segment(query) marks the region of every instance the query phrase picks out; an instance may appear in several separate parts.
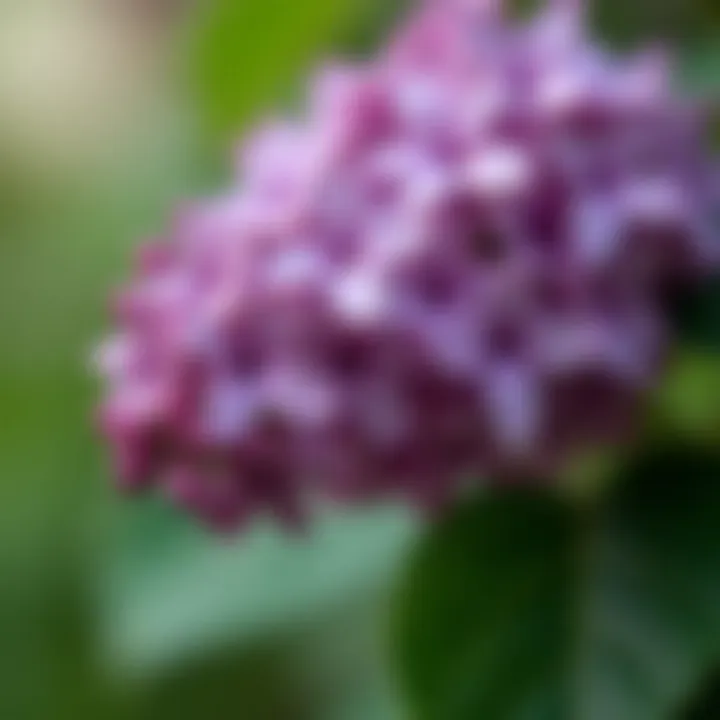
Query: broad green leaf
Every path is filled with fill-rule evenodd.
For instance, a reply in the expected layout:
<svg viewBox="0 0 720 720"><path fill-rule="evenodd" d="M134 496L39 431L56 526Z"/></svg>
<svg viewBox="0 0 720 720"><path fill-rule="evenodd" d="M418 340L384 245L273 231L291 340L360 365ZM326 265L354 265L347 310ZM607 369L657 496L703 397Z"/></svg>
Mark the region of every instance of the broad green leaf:
<svg viewBox="0 0 720 720"><path fill-rule="evenodd" d="M148 720L167 717L176 720L196 720L201 717L226 717L253 720L409 720L394 712L392 691L387 687L387 673L383 672L381 633L387 603L385 593L380 600L353 602L339 612L323 618L320 625L301 629L287 637L273 639L250 648L234 648L230 651L200 656L160 677L153 677L152 682L135 685L139 698L131 720ZM142 707L143 713L137 713L137 706Z"/></svg>
<svg viewBox="0 0 720 720"><path fill-rule="evenodd" d="M414 534L415 524L409 514L391 507L344 514L321 513L305 537L290 536L275 528L261 525L229 542L201 531L171 509L151 505L128 510L131 517L124 528L111 564L107 588L105 626L113 658L130 667L150 671L231 645L236 647L287 632L322 619L328 613L359 596L372 593L387 585Z"/></svg>
<svg viewBox="0 0 720 720"><path fill-rule="evenodd" d="M363 4L353 0L305 0L291 3L286 0L216 0L200 8L196 25L191 79L197 95L201 112L212 128L226 136L235 132L253 114L271 109L280 95L285 93L325 54Z"/></svg>
<svg viewBox="0 0 720 720"><path fill-rule="evenodd" d="M309 716L309 720L412 720L403 714L387 663L387 625L390 595L390 587L369 602L365 600L350 603L334 616L324 619L322 625L308 632L292 658L292 669L296 682L300 681L313 701L314 713Z"/></svg>
<svg viewBox="0 0 720 720"><path fill-rule="evenodd" d="M658 720L671 717L720 653L720 462L669 451L632 467L601 507L576 507L548 494L509 490L498 492L464 508L432 532L414 558L398 599L394 645L401 682L417 720Z"/></svg>

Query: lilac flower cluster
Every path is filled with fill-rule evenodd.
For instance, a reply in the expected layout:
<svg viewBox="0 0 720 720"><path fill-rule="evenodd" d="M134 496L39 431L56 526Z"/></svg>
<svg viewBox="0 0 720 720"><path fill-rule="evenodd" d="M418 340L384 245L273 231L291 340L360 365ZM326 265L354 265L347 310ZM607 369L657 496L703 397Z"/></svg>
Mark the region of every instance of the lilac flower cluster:
<svg viewBox="0 0 720 720"><path fill-rule="evenodd" d="M718 246L712 234L712 171L702 152L702 114L672 94L665 59L655 51L618 59L585 39L581 3L557 0L530 23L509 22L492 0L431 0L423 5L379 59L359 67L330 66L315 79L307 121L270 123L241 148L236 181L224 195L181 210L168 236L142 251L136 278L115 303L119 331L101 350L100 363L109 387L101 415L126 489L160 485L176 501L218 529L234 529L251 516L267 510L290 524L302 521L306 500L316 494L347 501L397 494L432 508L448 500L464 476L518 478L549 472L579 448L622 439L630 431L643 395L657 379L667 341L660 299L669 284L693 279L718 264Z"/></svg>

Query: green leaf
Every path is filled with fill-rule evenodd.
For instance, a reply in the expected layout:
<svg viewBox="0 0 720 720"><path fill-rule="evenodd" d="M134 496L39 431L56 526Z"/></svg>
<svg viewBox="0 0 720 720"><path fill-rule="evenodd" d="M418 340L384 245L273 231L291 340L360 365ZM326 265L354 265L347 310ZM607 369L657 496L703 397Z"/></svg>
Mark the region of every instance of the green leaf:
<svg viewBox="0 0 720 720"><path fill-rule="evenodd" d="M307 0L292 3L285 0L266 0L259 2L240 0L219 0L203 8L199 19L192 57L191 81L200 99L198 104L211 128L223 135L231 134L254 113L273 105L279 95L287 92L319 57L327 52L343 28L362 5L353 0Z"/></svg>
<svg viewBox="0 0 720 720"><path fill-rule="evenodd" d="M152 504L143 508L134 508L120 538L110 569L107 585L105 627L112 658L131 669L159 670L199 653L206 654L231 644L236 648L310 624L363 593L370 595L388 584L414 534L415 523L409 514L392 507L348 514L322 513L306 537L290 536L273 527L261 525L231 541L223 541L202 531L170 509Z"/></svg>
<svg viewBox="0 0 720 720"><path fill-rule="evenodd" d="M246 0L215 0L199 7L192 28L187 76L206 130L223 145L238 134L247 124L272 113L296 97L304 102L307 94L303 84L316 66L328 60L372 56L405 15L415 4L415 0L310 0L295 3L287 0L265 0L261 2Z"/></svg>
<svg viewBox="0 0 720 720"><path fill-rule="evenodd" d="M689 455L670 452L638 462L600 508L575 507L554 496L515 490L501 491L464 508L433 531L416 554L398 599L394 645L402 685L417 720L657 720L668 717L691 692L720 651L720 462Z"/></svg>

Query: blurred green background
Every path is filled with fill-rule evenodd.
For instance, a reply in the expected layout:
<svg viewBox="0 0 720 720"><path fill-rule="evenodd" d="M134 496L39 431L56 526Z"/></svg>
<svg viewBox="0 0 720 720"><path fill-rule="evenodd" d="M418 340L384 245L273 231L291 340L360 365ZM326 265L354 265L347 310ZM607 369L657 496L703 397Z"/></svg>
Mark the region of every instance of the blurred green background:
<svg viewBox="0 0 720 720"><path fill-rule="evenodd" d="M121 719L227 717L249 720L393 720L404 717L385 661L388 597L396 572L419 529L399 508L388 507L324 517L308 540L294 541L265 526L235 541L211 539L153 500L127 504L113 495L104 453L93 435L91 417L96 389L88 371L88 355L106 323L107 292L127 274L132 247L145 235L158 232L179 199L219 187L230 172L230 151L241 131L276 108L293 104L302 91L302 77L325 56L365 53L379 42L408 1L363 0L0 0L0 695L0 717L21 720L108 718ZM598 27L621 45L656 36L674 41L683 51L683 80L704 93L720 87L720 8L715 0L604 0L596 4Z"/></svg>

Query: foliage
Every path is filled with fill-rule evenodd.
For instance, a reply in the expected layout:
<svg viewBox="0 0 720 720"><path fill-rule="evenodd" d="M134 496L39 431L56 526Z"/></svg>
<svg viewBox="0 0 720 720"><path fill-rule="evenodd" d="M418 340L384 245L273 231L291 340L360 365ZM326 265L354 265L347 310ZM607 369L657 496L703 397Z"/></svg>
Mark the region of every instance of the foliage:
<svg viewBox="0 0 720 720"><path fill-rule="evenodd" d="M669 717L720 655L720 533L716 532L720 509L720 460L671 450L642 459L626 469L621 481L599 507L573 506L566 499L512 489L465 506L434 531L420 547L408 573L397 610L396 656L405 687L419 720L462 720L473 718L553 718L635 720Z"/></svg>
<svg viewBox="0 0 720 720"><path fill-rule="evenodd" d="M103 325L105 287L123 276L134 239L161 226L176 195L208 186L208 168L227 167L227 144L241 126L291 92L313 62L335 46L368 47L401 3L324 0L216 0L193 19L188 73L202 128L163 124L131 159L123 176L73 197L21 192L0 167L0 186L6 202L0 209L0 389L3 447L0 453L0 637L0 714L10 718L194 718L225 715L260 720L394 720L399 716L378 655L389 578L416 531L406 517L389 508L353 518L328 518L317 535L293 542L261 528L234 546L219 545L146 503L121 508L107 487L88 418L94 390L86 375L85 355ZM428 533L416 552L395 602L394 662L416 720L505 720L661 720L676 714L691 692L700 692L692 718L718 717L710 671L720 663L720 554L718 460L689 451L656 453L628 467L598 509L575 507L563 498L508 492L478 499ZM672 439L718 447L717 357L718 304L687 298L683 313L689 350L658 399L656 448ZM607 34L632 38L656 21L690 44L683 80L701 93L717 87L718 54L712 42L691 43L719 32L715 2L673 2L673 11L656 12L661 3L606 1Z"/></svg>

